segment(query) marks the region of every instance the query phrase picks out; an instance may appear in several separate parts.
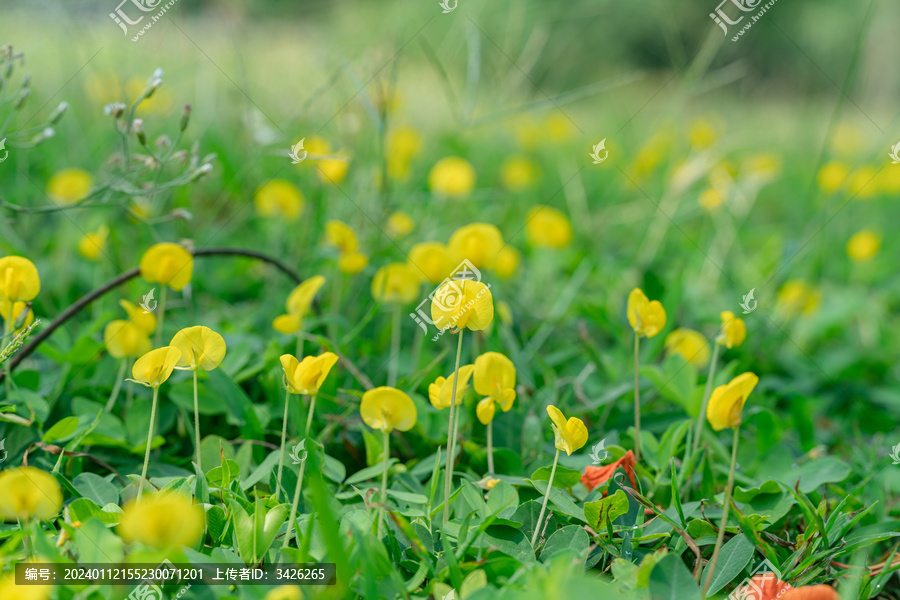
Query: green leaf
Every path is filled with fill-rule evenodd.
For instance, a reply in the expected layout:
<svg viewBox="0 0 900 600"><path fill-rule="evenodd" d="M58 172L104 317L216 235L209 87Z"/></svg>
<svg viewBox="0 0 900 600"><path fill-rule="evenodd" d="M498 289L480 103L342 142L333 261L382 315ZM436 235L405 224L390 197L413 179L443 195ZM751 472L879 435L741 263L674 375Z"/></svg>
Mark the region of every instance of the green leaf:
<svg viewBox="0 0 900 600"><path fill-rule="evenodd" d="M736 535L722 546L708 591L708 595L713 595L740 575L753 558L755 551L755 547L745 535ZM704 581L708 575L705 568L700 581Z"/></svg>
<svg viewBox="0 0 900 600"><path fill-rule="evenodd" d="M75 477L72 483L75 488L83 497L91 500L99 506L104 506L111 503L116 505L119 501L119 495L115 486L104 478L94 473L82 473Z"/></svg>
<svg viewBox="0 0 900 600"><path fill-rule="evenodd" d="M61 441L70 436L76 431L79 421L77 417L71 416L62 419L52 426L41 438L44 443L53 443Z"/></svg>
<svg viewBox="0 0 900 600"><path fill-rule="evenodd" d="M648 584L651 600L701 600L701 592L691 574L678 555L670 554L660 560L655 566L651 572Z"/></svg>
<svg viewBox="0 0 900 600"><path fill-rule="evenodd" d="M381 476L383 468L380 462L378 464L365 468L350 476L344 483L346 485L351 485L377 478ZM389 468L398 461L395 457L388 460L388 468Z"/></svg>
<svg viewBox="0 0 900 600"><path fill-rule="evenodd" d="M90 518L75 530L74 540L77 547L79 561L83 563L118 563L122 560L124 553L124 541L107 528L105 523L98 518Z"/></svg>
<svg viewBox="0 0 900 600"><path fill-rule="evenodd" d="M227 519L223 508L219 506L212 506L206 513L207 528L211 538L216 542L219 541L224 533L227 523Z"/></svg>
<svg viewBox="0 0 900 600"><path fill-rule="evenodd" d="M122 512L118 505L114 504L107 504L102 508L94 502L86 498L78 498L70 503L67 507L72 522L78 521L85 522L94 516L107 525L111 525L119 523Z"/></svg>
<svg viewBox="0 0 900 600"><path fill-rule="evenodd" d="M550 500L560 513L578 520L584 522L585 518L583 509L579 507L562 491L554 487L550 492ZM548 482L525 480L531 483L534 488L542 495L546 495Z"/></svg>
<svg viewBox="0 0 900 600"><path fill-rule="evenodd" d="M228 489L233 481L237 478L240 473L240 469L237 462L226 458L222 466L215 467L207 472L206 477L210 485L222 489Z"/></svg>
<svg viewBox="0 0 900 600"><path fill-rule="evenodd" d="M518 493L513 485L503 481L499 481L488 493L486 508L486 516L500 515L504 510L510 509L510 513L515 510L519 503Z"/></svg>
<svg viewBox="0 0 900 600"><path fill-rule="evenodd" d="M571 488L581 480L582 472L567 468L558 464L555 472L553 484L554 488L565 489ZM544 466L536 470L531 476L531 480L536 481L548 481L552 468Z"/></svg>
<svg viewBox="0 0 900 600"><path fill-rule="evenodd" d="M596 531L600 531L606 528L607 520L612 523L617 518L628 513L629 507L629 502L626 493L620 489L613 494L597 501L585 503L584 508L585 519L589 526Z"/></svg>
<svg viewBox="0 0 900 600"><path fill-rule="evenodd" d="M582 527L577 525L571 525L562 528L553 533L547 540L542 549L540 556L542 561L547 561L555 555L559 553L570 549L575 551L576 555L581 556L583 552L585 555L590 543L589 537Z"/></svg>

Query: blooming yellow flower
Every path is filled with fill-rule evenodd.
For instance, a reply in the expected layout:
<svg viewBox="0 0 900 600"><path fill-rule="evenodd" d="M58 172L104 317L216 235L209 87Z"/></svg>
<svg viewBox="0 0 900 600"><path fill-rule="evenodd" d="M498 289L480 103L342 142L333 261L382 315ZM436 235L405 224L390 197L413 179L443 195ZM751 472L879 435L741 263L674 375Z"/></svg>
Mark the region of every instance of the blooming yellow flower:
<svg viewBox="0 0 900 600"><path fill-rule="evenodd" d="M877 194L879 186L876 178L878 171L872 167L865 166L858 169L851 174L849 178L849 191L855 199L868 199Z"/></svg>
<svg viewBox="0 0 900 600"><path fill-rule="evenodd" d="M515 388L516 376L516 370L511 360L504 355L496 352L486 352L478 357L474 364L474 387L476 392L485 396L478 404L476 408L476 413L480 422L485 425L492 421L495 413L495 404L499 404L503 412L507 412L512 406L516 396Z"/></svg>
<svg viewBox="0 0 900 600"><path fill-rule="evenodd" d="M172 346L166 346L148 352L139 358L133 366L132 373L134 380L148 387L157 388L168 379L181 357L181 350Z"/></svg>
<svg viewBox="0 0 900 600"><path fill-rule="evenodd" d="M0 298L16 301L29 301L36 297L40 290L40 278L36 267L30 260L19 256L7 256L0 259Z"/></svg>
<svg viewBox="0 0 900 600"><path fill-rule="evenodd" d="M640 288L634 288L629 295L627 306L627 315L629 322L636 333L650 338L656 335L666 326L666 313L660 302L656 300L651 302Z"/></svg>
<svg viewBox="0 0 900 600"><path fill-rule="evenodd" d="M849 170L844 164L838 161L830 161L821 167L817 176L818 185L825 193L833 193L840 189L843 185L848 176Z"/></svg>
<svg viewBox="0 0 900 600"><path fill-rule="evenodd" d="M511 246L507 245L502 248L498 254L494 267L495 273L501 278L507 278L512 276L517 270L520 260L520 255L518 251Z"/></svg>
<svg viewBox="0 0 900 600"><path fill-rule="evenodd" d="M440 376L433 383L429 384L428 393L431 404L438 410L442 410L450 407L451 401L454 373L447 378ZM464 365L459 368L459 373L457 379L457 390L454 404L458 406L461 402L468 388L469 381L474 371L474 365Z"/></svg>
<svg viewBox="0 0 900 600"><path fill-rule="evenodd" d="M340 184L343 180L349 167L349 157L341 152L335 154L338 158L325 158L332 154L330 144L323 138L319 136L314 136L306 139L305 148L311 156L309 157L315 164L318 178L322 183Z"/></svg>
<svg viewBox="0 0 900 600"><path fill-rule="evenodd" d="M742 420L741 415L742 409L748 397L760 379L752 372L745 372L731 380L728 384L719 386L712 391L707 408L707 418L715 431L739 426Z"/></svg>
<svg viewBox="0 0 900 600"><path fill-rule="evenodd" d="M790 280L781 287L776 298L776 305L788 316L801 313L809 315L816 311L819 305L821 297L821 293L817 288L802 280Z"/></svg>
<svg viewBox="0 0 900 600"><path fill-rule="evenodd" d="M455 265L446 246L438 242L423 242L411 247L408 257L408 262L412 270L422 275L425 280L432 283L439 283L451 275Z"/></svg>
<svg viewBox="0 0 900 600"><path fill-rule="evenodd" d="M374 429L389 433L395 429L399 431L407 431L415 425L417 418L417 410L414 403L407 394L395 388L383 386L366 391L363 395L360 407L361 417L365 424Z"/></svg>
<svg viewBox="0 0 900 600"><path fill-rule="evenodd" d="M172 492L164 492L144 497L138 501L132 501L124 507L121 521L117 529L122 538L130 542L134 541L159 549L165 549L183 546L193 547L200 540L205 528L205 514L203 509L188 497Z"/></svg>
<svg viewBox="0 0 900 600"><path fill-rule="evenodd" d="M132 322L123 320L114 320L107 324L104 330L104 343L110 355L115 358L132 357L142 356L151 350L152 346L148 334Z"/></svg>
<svg viewBox="0 0 900 600"><path fill-rule="evenodd" d="M730 311L723 311L720 315L722 322L722 332L717 339L717 343L730 349L738 346L742 344L746 338L746 327L743 320Z"/></svg>
<svg viewBox="0 0 900 600"><path fill-rule="evenodd" d="M59 171L52 176L47 185L47 194L55 201L64 205L71 205L79 202L88 196L93 182L91 175L87 172L83 170L75 168L67 168Z"/></svg>
<svg viewBox="0 0 900 600"><path fill-rule="evenodd" d="M256 189L254 196L254 203L260 216L268 218L276 218L291 222L296 221L303 213L305 200L302 193L290 182L278 179L274 179Z"/></svg>
<svg viewBox="0 0 900 600"><path fill-rule="evenodd" d="M328 245L335 247L342 254L356 251L358 248L358 239L353 229L341 220L331 220L325 223L325 237Z"/></svg>
<svg viewBox="0 0 900 600"><path fill-rule="evenodd" d="M702 150L712 146L717 140L719 136L713 124L709 121L705 119L696 119L691 124L689 132L689 140L691 145L696 148Z"/></svg>
<svg viewBox="0 0 900 600"><path fill-rule="evenodd" d="M29 584L17 585L15 581L15 575L11 572L8 576L0 577L0 597L4 600L48 600L56 587L53 585L37 585L30 583Z"/></svg>
<svg viewBox="0 0 900 600"><path fill-rule="evenodd" d="M148 336L155 331L157 324L156 316L152 313L126 300L120 300L119 303L126 313L128 317L128 321Z"/></svg>
<svg viewBox="0 0 900 600"><path fill-rule="evenodd" d="M388 230L393 237L397 238L404 238L412 232L415 226L413 219L407 214L399 211L391 214L388 219L387 224Z"/></svg>
<svg viewBox="0 0 900 600"><path fill-rule="evenodd" d="M366 267L369 261L368 257L364 254L355 251L341 254L338 260L338 267L342 273L353 274L357 273Z"/></svg>
<svg viewBox="0 0 900 600"><path fill-rule="evenodd" d="M549 206L536 206L529 210L526 216L526 233L531 244L541 247L564 248L572 242L572 228L568 218L561 212Z"/></svg>
<svg viewBox="0 0 900 600"><path fill-rule="evenodd" d="M482 330L489 326L493 318L493 299L489 288L484 283L471 280L454 280L447 282L440 286L434 294L431 306L431 314L434 324L441 329L446 329L452 327L459 329L467 328L474 331Z"/></svg>
<svg viewBox="0 0 900 600"><path fill-rule="evenodd" d="M474 188L476 177L474 168L469 162L459 157L451 156L442 159L433 166L428 176L429 187L432 191L447 197L458 198L467 196Z"/></svg>
<svg viewBox="0 0 900 600"><path fill-rule="evenodd" d="M721 206L725 201L725 194L717 187L708 187L699 195L698 202L702 208L710 212Z"/></svg>
<svg viewBox="0 0 900 600"><path fill-rule="evenodd" d="M167 285L177 291L182 289L191 282L193 267L193 259L190 253L180 245L172 243L159 243L150 247L143 256L140 263L141 276L149 282Z"/></svg>
<svg viewBox="0 0 900 600"><path fill-rule="evenodd" d="M181 356L175 366L193 371L200 369L207 371L217 368L225 356L226 350L226 345L222 336L209 328L204 326L195 326L182 329L175 334L170 342L170 346L181 350Z"/></svg>
<svg viewBox="0 0 900 600"><path fill-rule="evenodd" d="M0 520L15 522L18 519L23 521L33 518L41 520L49 520L59 512L63 501L60 485L54 477L45 471L34 467L27 466L7 469L0 472Z"/></svg>
<svg viewBox="0 0 900 600"><path fill-rule="evenodd" d="M529 188L536 180L539 173L539 168L536 162L528 157L519 155L515 155L507 158L500 167L500 177L503 187L511 191L519 191Z"/></svg>
<svg viewBox="0 0 900 600"><path fill-rule="evenodd" d="M547 410L552 422L555 436L555 446L558 450L562 450L566 451L568 455L584 446L588 438L588 432L586 427L582 420L575 417L572 417L567 420L559 409L553 405L548 405Z"/></svg>
<svg viewBox="0 0 900 600"><path fill-rule="evenodd" d="M448 243L448 247L454 261L459 262L466 259L477 268L491 268L495 265L498 255L504 244L501 233L496 226L485 223L473 223L459 228L452 234Z"/></svg>
<svg viewBox="0 0 900 600"><path fill-rule="evenodd" d="M846 246L846 252L851 259L858 262L867 261L873 258L877 255L881 247L882 241L882 237L878 234L870 230L862 230L853 235L849 240Z"/></svg>
<svg viewBox="0 0 900 600"><path fill-rule="evenodd" d="M95 261L99 258L106 246L109 230L107 226L101 225L96 232L91 232L86 234L79 240L78 247L79 254L86 259Z"/></svg>
<svg viewBox="0 0 900 600"><path fill-rule="evenodd" d="M286 302L286 314L278 316L273 322L273 328L280 333L290 334L298 331L302 326L303 319L308 312L315 296L326 280L323 276L317 275L307 279L297 286L290 293Z"/></svg>
<svg viewBox="0 0 900 600"><path fill-rule="evenodd" d="M302 593L300 587L295 585L281 585L269 591L264 598L264 600L302 600Z"/></svg>
<svg viewBox="0 0 900 600"><path fill-rule="evenodd" d="M8 320L14 325L22 319L21 323L13 333L17 334L26 328L34 322L34 314L29 304L22 301L17 301L13 303L4 298L0 298L0 317L4 322ZM27 312L23 319L23 312Z"/></svg>
<svg viewBox="0 0 900 600"><path fill-rule="evenodd" d="M709 345L705 337L697 331L685 328L680 328L673 331L666 337L665 343L666 350L668 355L675 354L681 356L684 360L697 367L703 367L708 363L711 355Z"/></svg>
<svg viewBox="0 0 900 600"><path fill-rule="evenodd" d="M377 301L385 303L392 303L407 304L414 301L418 295L421 281L420 276L421 272L415 271L404 263L393 263L385 266L377 271L372 281L371 288L372 295Z"/></svg>
<svg viewBox="0 0 900 600"><path fill-rule="evenodd" d="M300 362L295 356L288 354L281 355L280 360L283 368L288 391L294 394L302 394L312 396L317 395L321 386L333 367L338 361L338 356L330 351L315 357L311 356L304 357Z"/></svg>

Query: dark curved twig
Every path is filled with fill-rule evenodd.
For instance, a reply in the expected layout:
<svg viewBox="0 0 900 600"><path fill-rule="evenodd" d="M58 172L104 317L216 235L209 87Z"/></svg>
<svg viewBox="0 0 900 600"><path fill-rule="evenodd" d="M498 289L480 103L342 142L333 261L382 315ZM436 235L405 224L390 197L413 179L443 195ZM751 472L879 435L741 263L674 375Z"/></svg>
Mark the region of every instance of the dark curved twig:
<svg viewBox="0 0 900 600"><path fill-rule="evenodd" d="M46 327L31 338L30 342L12 357L9 361L9 370L15 369L18 364L27 357L58 328L92 302L105 294L139 275L140 271L139 267L135 267L122 273L80 298L61 313ZM302 282L298 274L278 259L256 251L236 248L210 248L193 250L192 254L196 257L207 256L242 256L258 259L273 265L292 279L298 284ZM5 372L0 372L0 381L5 377Z"/></svg>

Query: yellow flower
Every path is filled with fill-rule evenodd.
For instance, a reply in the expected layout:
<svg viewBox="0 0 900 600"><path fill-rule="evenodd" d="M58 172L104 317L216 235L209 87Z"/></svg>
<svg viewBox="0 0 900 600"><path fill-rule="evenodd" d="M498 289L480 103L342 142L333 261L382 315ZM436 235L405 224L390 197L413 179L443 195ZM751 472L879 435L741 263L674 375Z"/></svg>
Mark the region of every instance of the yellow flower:
<svg viewBox="0 0 900 600"><path fill-rule="evenodd" d="M689 134L689 140L691 145L696 148L703 150L713 145L718 140L718 134L712 123L704 119L696 119L691 124Z"/></svg>
<svg viewBox="0 0 900 600"><path fill-rule="evenodd" d="M861 167L852 173L850 177L849 189L849 193L857 199L868 199L875 195L878 191L878 186L876 179L878 171L871 167Z"/></svg>
<svg viewBox="0 0 900 600"><path fill-rule="evenodd" d="M194 546L200 540L205 528L205 514L203 509L189 498L177 493L165 492L143 497L140 501L132 501L124 507L118 530L122 538L129 542L136 541L155 548L164 549L182 546Z"/></svg>
<svg viewBox="0 0 900 600"><path fill-rule="evenodd" d="M421 146L421 137L417 131L410 127L400 127L388 133L387 142L388 155L408 159L414 156L419 150Z"/></svg>
<svg viewBox="0 0 900 600"><path fill-rule="evenodd" d="M207 371L215 369L222 361L226 352L226 345L222 336L218 333L205 326L195 326L182 329L175 334L169 345L180 350L182 355L175 366L193 370L201 369Z"/></svg>
<svg viewBox="0 0 900 600"><path fill-rule="evenodd" d="M325 225L325 235L327 244L336 248L342 254L356 251L358 248L358 240L354 231L350 226L343 222L338 220L330 220Z"/></svg>
<svg viewBox="0 0 900 600"><path fill-rule="evenodd" d="M709 346L705 337L698 332L690 329L680 328L673 331L666 337L665 344L667 354L679 354L684 360L697 367L702 367L707 364L711 356Z"/></svg>
<svg viewBox="0 0 900 600"><path fill-rule="evenodd" d="M78 244L78 250L82 257L95 261L98 259L105 248L109 230L105 225L101 225L97 231L85 234L80 240Z"/></svg>
<svg viewBox="0 0 900 600"><path fill-rule="evenodd" d="M159 243L150 247L143 256L140 263L141 276L149 282L167 285L178 292L191 282L193 267L193 259L190 253L180 245L172 243Z"/></svg>
<svg viewBox="0 0 900 600"><path fill-rule="evenodd" d="M128 316L128 321L133 325L148 335L156 331L156 315L140 306L136 306L127 300L119 300L119 304L125 311Z"/></svg>
<svg viewBox="0 0 900 600"><path fill-rule="evenodd" d="M434 324L441 329L446 329L452 327L459 329L467 328L474 331L482 330L489 326L493 318L493 300L490 290L484 283L471 280L454 280L447 282L440 286L434 294L431 306L431 314Z"/></svg>
<svg viewBox="0 0 900 600"><path fill-rule="evenodd" d="M110 355L115 358L132 357L142 356L151 350L152 346L147 333L143 331L133 322L122 320L114 320L107 324L104 330L104 342Z"/></svg>
<svg viewBox="0 0 900 600"><path fill-rule="evenodd" d="M500 175L501 182L504 188L511 191L520 191L528 188L536 181L539 171L537 164L531 158L524 156L517 155L508 157L501 166Z"/></svg>
<svg viewBox="0 0 900 600"><path fill-rule="evenodd" d="M286 314L277 317L273 322L273 327L277 332L288 334L294 333L301 328L303 319L308 312L315 296L326 280L322 275L316 275L306 280L293 289L286 302Z"/></svg>
<svg viewBox="0 0 900 600"><path fill-rule="evenodd" d="M900 165L888 165L885 169L880 179L880 186L885 193L892 194L896 194L900 193Z"/></svg>
<svg viewBox="0 0 900 600"><path fill-rule="evenodd" d="M502 248L498 254L494 267L495 273L500 277L505 279L513 275L517 270L520 260L519 252L511 246L507 245Z"/></svg>
<svg viewBox="0 0 900 600"><path fill-rule="evenodd" d="M846 251L849 257L853 260L859 262L870 260L879 253L882 242L882 237L870 230L862 230L853 235L848 242L846 246Z"/></svg>
<svg viewBox="0 0 900 600"><path fill-rule="evenodd" d="M41 283L37 269L31 261L23 257L15 256L7 256L0 259L0 298L15 300L29 301L35 298L39 292Z"/></svg>
<svg viewBox="0 0 900 600"><path fill-rule="evenodd" d="M650 338L656 336L666 325L666 313L660 302L656 300L651 302L640 288L634 288L629 295L627 306L627 315L629 322L636 333Z"/></svg>
<svg viewBox="0 0 900 600"><path fill-rule="evenodd" d="M452 374L447 378L440 376L428 387L429 400L434 407L438 410L442 410L450 407L454 375ZM474 365L460 366L457 381L457 390L454 404L458 406L461 402L464 395L467 390L469 381L474 371Z"/></svg>
<svg viewBox="0 0 900 600"><path fill-rule="evenodd" d="M342 254L338 260L338 268L344 273L349 274L353 274L357 273L366 267L369 261L368 257L364 254L355 251Z"/></svg>
<svg viewBox="0 0 900 600"><path fill-rule="evenodd" d="M397 238L404 238L412 232L415 226L414 220L407 214L399 211L391 214L388 219L387 226L390 233Z"/></svg>
<svg viewBox="0 0 900 600"><path fill-rule="evenodd" d="M47 185L47 194L55 201L64 205L71 205L79 202L88 196L93 182L91 175L87 172L83 170L75 168L67 168L59 171L52 176Z"/></svg>
<svg viewBox="0 0 900 600"><path fill-rule="evenodd" d="M551 141L558 142L563 142L571 138L573 131L573 124L570 118L560 111L555 111L546 117L543 124L543 128L547 136Z"/></svg>
<svg viewBox="0 0 900 600"><path fill-rule="evenodd" d="M29 584L17 585L15 581L15 575L11 572L8 576L0 577L0 597L4 600L48 600L56 587L53 585L37 585L30 583Z"/></svg>
<svg viewBox="0 0 900 600"><path fill-rule="evenodd" d="M830 161L824 165L819 171L817 177L818 184L820 188L827 193L833 193L840 189L848 176L849 170L844 164L837 161Z"/></svg>
<svg viewBox="0 0 900 600"><path fill-rule="evenodd" d="M60 485L52 475L38 468L26 466L6 469L0 473L0 520L15 522L18 518L23 521L33 518L41 520L49 520L59 512L63 502Z"/></svg>
<svg viewBox="0 0 900 600"><path fill-rule="evenodd" d="M302 593L300 587L295 585L281 585L269 591L264 598L264 600L302 600Z"/></svg>
<svg viewBox="0 0 900 600"><path fill-rule="evenodd" d="M588 434L587 429L583 421L575 417L572 417L566 420L562 412L554 405L548 405L547 410L552 422L555 436L555 446L558 450L562 450L566 451L568 455L584 446L588 438Z"/></svg>
<svg viewBox="0 0 900 600"><path fill-rule="evenodd" d="M336 154L341 158L325 158L331 154L330 144L323 138L319 136L313 136L306 140L305 147L311 158L315 163L317 175L319 180L324 183L339 184L343 181L349 166L349 157L341 153Z"/></svg>
<svg viewBox="0 0 900 600"><path fill-rule="evenodd" d="M412 247L409 253L408 262L413 271L421 274L426 281L433 283L439 283L451 275L455 265L446 246L438 242L423 242Z"/></svg>
<svg viewBox="0 0 900 600"><path fill-rule="evenodd" d="M486 352L476 359L474 365L474 387L476 392L486 397L479 402L476 408L476 413L480 422L485 425L493 420L495 410L495 404L499 404L503 412L507 412L512 406L516 396L515 388L516 376L515 368L511 360L504 355L496 352Z"/></svg>
<svg viewBox="0 0 900 600"><path fill-rule="evenodd" d="M295 356L288 354L281 355L280 360L283 368L288 390L292 393L313 396L317 395L321 386L333 367L338 361L338 356L330 351L315 357L311 356L304 357L300 362Z"/></svg>
<svg viewBox="0 0 900 600"><path fill-rule="evenodd" d="M459 198L467 196L474 187L476 178L475 171L471 164L463 158L451 156L442 159L433 166L428 176L429 187L432 191L448 197Z"/></svg>
<svg viewBox="0 0 900 600"><path fill-rule="evenodd" d="M302 215L304 208L304 196L292 183L279 179L274 179L255 190L254 201L257 211L262 217L283 219L288 222L294 222Z"/></svg>
<svg viewBox="0 0 900 600"><path fill-rule="evenodd" d="M725 201L725 195L716 187L708 187L699 195L698 202L701 207L710 212L722 205Z"/></svg>
<svg viewBox="0 0 900 600"><path fill-rule="evenodd" d="M511 309L508 304L504 301L498 301L496 305L496 311L500 318L501 322L507 325L513 325L513 318Z"/></svg>
<svg viewBox="0 0 900 600"><path fill-rule="evenodd" d="M526 232L529 240L534 246L556 248L564 248L572 242L572 227L567 217L561 212L548 206L536 206L529 210L526 216Z"/></svg>
<svg viewBox="0 0 900 600"><path fill-rule="evenodd" d="M172 346L166 346L148 352L139 358L133 366L132 371L133 378L138 382L148 387L157 388L168 379L181 357L181 350Z"/></svg>
<svg viewBox="0 0 900 600"><path fill-rule="evenodd" d="M365 424L372 428L388 433L395 429L399 431L407 431L415 425L417 418L417 410L414 403L407 394L395 388L382 386L367 391L363 395L360 407L361 417Z"/></svg>
<svg viewBox="0 0 900 600"><path fill-rule="evenodd" d="M779 291L776 302L779 307L786 315L790 316L801 312L808 315L816 311L818 307L821 297L820 292L814 287L802 280L792 280L785 283Z"/></svg>
<svg viewBox="0 0 900 600"><path fill-rule="evenodd" d="M492 268L496 262L498 255L504 244L501 233L496 226L485 223L473 223L459 228L452 234L448 243L448 247L452 256L455 261L469 260L477 268Z"/></svg>
<svg viewBox="0 0 900 600"><path fill-rule="evenodd" d="M742 170L748 173L750 176L761 179L770 179L776 177L782 171L782 161L777 155L764 153L751 156L746 159L742 165Z"/></svg>
<svg viewBox="0 0 900 600"><path fill-rule="evenodd" d="M740 318L736 317L732 311L723 311L720 315L722 322L722 332L717 339L717 343L730 349L738 346L742 344L746 338L746 327L744 321Z"/></svg>
<svg viewBox="0 0 900 600"><path fill-rule="evenodd" d="M376 272L371 285L371 293L378 302L407 304L414 301L418 296L421 280L418 273L404 263L392 263L383 267Z"/></svg>
<svg viewBox="0 0 900 600"><path fill-rule="evenodd" d="M23 316L23 312L27 311L20 325L13 333L17 334L26 328L34 322L34 314L29 304L22 301L17 301L13 303L4 298L0 298L0 319L4 321L10 320L14 326Z"/></svg>
<svg viewBox="0 0 900 600"><path fill-rule="evenodd" d="M714 431L720 431L726 428L734 428L741 424L741 415L742 409L748 397L760 379L752 372L745 372L731 380L728 384L719 386L712 391L707 408L707 418Z"/></svg>

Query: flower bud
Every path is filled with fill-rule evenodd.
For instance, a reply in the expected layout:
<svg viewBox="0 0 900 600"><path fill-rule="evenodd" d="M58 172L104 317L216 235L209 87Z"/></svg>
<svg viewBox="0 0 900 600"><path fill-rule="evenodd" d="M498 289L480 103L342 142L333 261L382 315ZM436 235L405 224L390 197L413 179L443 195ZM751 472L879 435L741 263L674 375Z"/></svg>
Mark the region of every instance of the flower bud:
<svg viewBox="0 0 900 600"><path fill-rule="evenodd" d="M60 103L57 107L51 114L49 118L49 124L54 124L58 123L67 111L69 107L68 103L64 101Z"/></svg>
<svg viewBox="0 0 900 600"><path fill-rule="evenodd" d="M182 132L185 131L188 125L192 107L191 104L185 104L180 124L180 129Z"/></svg>
<svg viewBox="0 0 900 600"><path fill-rule="evenodd" d="M15 111L21 109L27 99L30 95L30 88L25 87L21 90L18 97L15 102L14 107Z"/></svg>

